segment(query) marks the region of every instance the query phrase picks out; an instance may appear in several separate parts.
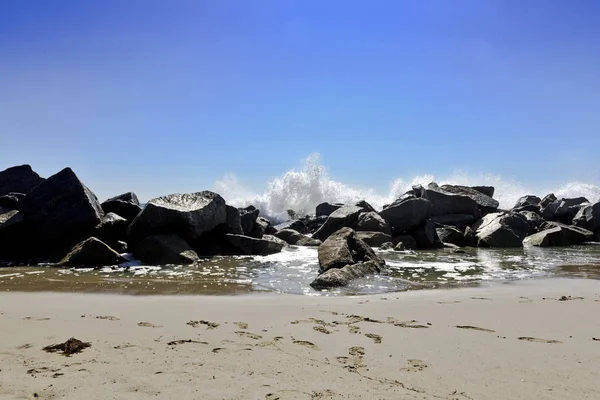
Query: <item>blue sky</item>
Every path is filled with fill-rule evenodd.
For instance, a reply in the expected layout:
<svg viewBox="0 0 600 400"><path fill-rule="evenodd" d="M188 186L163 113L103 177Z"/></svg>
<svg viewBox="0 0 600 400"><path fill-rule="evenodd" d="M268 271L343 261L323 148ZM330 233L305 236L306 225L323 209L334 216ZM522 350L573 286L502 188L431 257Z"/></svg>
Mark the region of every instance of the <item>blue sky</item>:
<svg viewBox="0 0 600 400"><path fill-rule="evenodd" d="M600 2L593 0L559 0L297 1L105 0L101 1L3 0L0 9L0 168L28 162L45 177L70 165L101 198L132 189L144 197L209 188L226 173L235 173L246 185L259 191L272 178L297 165L308 153L319 152L332 177L353 185L385 189L392 179L426 173L443 176L456 169L497 174L528 184L542 185L577 179L599 184L600 168L597 157L600 141Z"/></svg>

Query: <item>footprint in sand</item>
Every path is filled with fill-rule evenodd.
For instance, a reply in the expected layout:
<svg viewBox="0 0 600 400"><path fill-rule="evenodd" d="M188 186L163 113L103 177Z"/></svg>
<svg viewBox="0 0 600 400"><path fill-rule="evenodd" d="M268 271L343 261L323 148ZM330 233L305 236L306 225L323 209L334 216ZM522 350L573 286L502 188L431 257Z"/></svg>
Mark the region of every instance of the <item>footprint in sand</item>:
<svg viewBox="0 0 600 400"><path fill-rule="evenodd" d="M104 320L116 321L121 320L117 317L111 316L97 316L94 318Z"/></svg>
<svg viewBox="0 0 600 400"><path fill-rule="evenodd" d="M362 356L365 354L365 350L364 347L355 346L349 348L349 354L352 356Z"/></svg>
<svg viewBox="0 0 600 400"><path fill-rule="evenodd" d="M382 343L382 336L376 334L370 333L366 333L365 336L373 340L375 344L378 344Z"/></svg>
<svg viewBox="0 0 600 400"><path fill-rule="evenodd" d="M258 340L262 339L262 336L248 332L242 331L238 331L234 332L239 336L242 337L246 337L251 339Z"/></svg>
<svg viewBox="0 0 600 400"><path fill-rule="evenodd" d="M405 328L420 329L425 329L429 328L432 324L430 323L426 323L426 325L421 324L417 321L416 320L404 321L399 321L391 317L388 317L387 322L387 323L392 324L397 327Z"/></svg>
<svg viewBox="0 0 600 400"><path fill-rule="evenodd" d="M185 323L195 328L199 325L204 325L209 329L215 329L217 328L221 325L217 323L204 320L195 321L193 320L188 321L190 322Z"/></svg>
<svg viewBox="0 0 600 400"><path fill-rule="evenodd" d="M355 334L359 334L360 332L360 328L358 326L352 325L348 325L348 329L350 333Z"/></svg>
<svg viewBox="0 0 600 400"><path fill-rule="evenodd" d="M125 343L125 344L114 346L113 349L125 349L134 347L138 347L137 346L129 343Z"/></svg>
<svg viewBox="0 0 600 400"><path fill-rule="evenodd" d="M296 339L292 337L292 342L295 344L310 348L316 350L320 349L313 343L309 341L300 340L296 340Z"/></svg>
<svg viewBox="0 0 600 400"><path fill-rule="evenodd" d="M189 343L206 344L208 344L208 342L192 340L193 339L180 339L182 340L177 340L168 342L167 345L172 346Z"/></svg>
<svg viewBox="0 0 600 400"><path fill-rule="evenodd" d="M318 332L326 334L330 334L331 332L324 327L320 325L316 325L318 326L313 326L313 329Z"/></svg>
<svg viewBox="0 0 600 400"><path fill-rule="evenodd" d="M456 326L456 328L463 329L474 330L484 332L494 333L495 331L493 330L479 327L467 325L458 325L460 326Z"/></svg>
<svg viewBox="0 0 600 400"><path fill-rule="evenodd" d="M28 343L17 347L17 349L21 350L28 349L32 347L34 347L30 344Z"/></svg>
<svg viewBox="0 0 600 400"><path fill-rule="evenodd" d="M162 327L160 325L156 325L148 322L139 322L137 325L141 327L158 328Z"/></svg>
<svg viewBox="0 0 600 400"><path fill-rule="evenodd" d="M539 343L556 344L563 343L557 340L529 337L518 337L518 341L519 340L525 341Z"/></svg>
<svg viewBox="0 0 600 400"><path fill-rule="evenodd" d="M41 321L46 321L51 319L52 318L45 317L41 318L35 317L31 317L27 316L29 317L24 317L23 320Z"/></svg>
<svg viewBox="0 0 600 400"><path fill-rule="evenodd" d="M242 322L234 322L234 324L240 329L244 329L242 330L248 329L248 323Z"/></svg>
<svg viewBox="0 0 600 400"><path fill-rule="evenodd" d="M409 359L408 361L407 359L408 367L400 369L401 371L412 372L418 372L422 371L430 366L429 364L422 360L416 359Z"/></svg>
<svg viewBox="0 0 600 400"><path fill-rule="evenodd" d="M321 400L330 399L334 398L334 393L330 390L318 391L314 391L311 393L304 392L297 390L287 390L283 389L273 393L269 393L265 396L265 400Z"/></svg>

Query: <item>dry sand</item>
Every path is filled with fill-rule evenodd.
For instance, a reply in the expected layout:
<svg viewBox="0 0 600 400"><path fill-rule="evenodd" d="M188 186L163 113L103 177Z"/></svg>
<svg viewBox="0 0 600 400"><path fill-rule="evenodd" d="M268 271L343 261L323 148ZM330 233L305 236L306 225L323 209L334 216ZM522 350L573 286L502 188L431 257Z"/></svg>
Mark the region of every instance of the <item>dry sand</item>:
<svg viewBox="0 0 600 400"><path fill-rule="evenodd" d="M45 293L0 293L0 399L149 399L459 399L600 399L600 340L600 287L600 281L553 279L442 291L436 290L358 297L332 298L288 295L212 296L165 296L143 297L110 295ZM71 357L42 351L45 346L66 341L72 336L92 345Z"/></svg>

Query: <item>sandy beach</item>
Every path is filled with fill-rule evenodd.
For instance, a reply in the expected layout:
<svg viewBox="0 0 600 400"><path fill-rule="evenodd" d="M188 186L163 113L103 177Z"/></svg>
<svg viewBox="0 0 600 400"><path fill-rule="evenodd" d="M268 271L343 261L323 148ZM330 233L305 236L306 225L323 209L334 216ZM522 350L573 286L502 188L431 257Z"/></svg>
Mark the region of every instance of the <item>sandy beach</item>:
<svg viewBox="0 0 600 400"><path fill-rule="evenodd" d="M292 295L200 296L139 296L49 293L0 293L0 399L176 399L450 399L454 400L513 399L600 399L600 324L597 317L600 309L600 281L572 279L550 279L449 290L432 290L357 297L315 297ZM91 343L91 347L69 357L41 350L45 346L62 342L72 337Z"/></svg>

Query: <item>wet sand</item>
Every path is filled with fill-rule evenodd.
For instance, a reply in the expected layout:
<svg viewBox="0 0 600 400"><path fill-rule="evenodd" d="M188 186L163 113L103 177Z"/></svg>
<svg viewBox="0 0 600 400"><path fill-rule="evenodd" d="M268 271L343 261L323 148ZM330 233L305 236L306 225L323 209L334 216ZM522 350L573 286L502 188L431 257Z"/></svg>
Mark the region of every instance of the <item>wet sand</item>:
<svg viewBox="0 0 600 400"><path fill-rule="evenodd" d="M273 294L234 296L132 296L55 293L0 293L0 399L147 399L333 399L600 399L600 322L600 281L557 278L450 290L429 290L357 297L319 297ZM43 347L66 341L72 336L92 345L69 357L43 351Z"/></svg>

